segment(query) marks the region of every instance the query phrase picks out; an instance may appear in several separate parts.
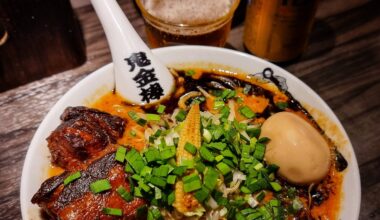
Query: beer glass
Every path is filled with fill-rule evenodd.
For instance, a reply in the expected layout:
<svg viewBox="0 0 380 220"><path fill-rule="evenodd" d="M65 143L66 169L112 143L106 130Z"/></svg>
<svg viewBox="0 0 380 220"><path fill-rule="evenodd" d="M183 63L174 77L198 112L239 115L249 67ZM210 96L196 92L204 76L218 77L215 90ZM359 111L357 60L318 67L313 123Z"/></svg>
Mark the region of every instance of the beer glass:
<svg viewBox="0 0 380 220"><path fill-rule="evenodd" d="M239 4L239 0L155 0L135 0L141 11L145 21L148 44L153 48L174 45L185 44L219 46L224 46L229 32L231 28L231 22L234 12Z"/></svg>

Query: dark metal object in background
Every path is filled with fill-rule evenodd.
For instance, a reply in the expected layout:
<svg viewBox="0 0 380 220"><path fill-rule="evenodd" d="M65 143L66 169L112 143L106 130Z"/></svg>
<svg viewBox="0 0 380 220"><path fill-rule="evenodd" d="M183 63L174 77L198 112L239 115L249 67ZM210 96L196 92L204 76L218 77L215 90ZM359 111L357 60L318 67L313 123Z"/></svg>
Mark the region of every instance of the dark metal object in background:
<svg viewBox="0 0 380 220"><path fill-rule="evenodd" d="M84 42L80 27L76 17L73 12L69 0L2 0L0 3L0 25L8 35L8 39L0 47L0 92L59 72L73 68L81 64L86 60Z"/></svg>

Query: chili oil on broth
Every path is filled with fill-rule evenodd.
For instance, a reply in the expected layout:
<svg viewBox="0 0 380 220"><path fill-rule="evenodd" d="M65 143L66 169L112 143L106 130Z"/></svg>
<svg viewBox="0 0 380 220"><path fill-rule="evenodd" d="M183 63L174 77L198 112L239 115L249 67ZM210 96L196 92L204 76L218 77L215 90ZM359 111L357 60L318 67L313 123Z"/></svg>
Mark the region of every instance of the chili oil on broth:
<svg viewBox="0 0 380 220"><path fill-rule="evenodd" d="M191 91L199 91L198 86L204 88L208 88L217 84L210 85L211 80L215 80L214 76L221 77L217 80L225 80L224 88L228 88L228 83L235 82L239 87L235 88L237 96L243 100L243 103L251 107L257 114L256 123L262 123L272 114L276 112L283 111L293 112L299 115L319 131L323 133L322 129L318 125L311 116L290 94L282 92L278 87L273 84L265 82L254 77L227 71L207 71L197 68L182 70L177 70L176 82L177 86L176 91L170 99L166 100L162 103L167 107L167 113L172 113L177 106L181 96ZM128 104L116 93L112 91L93 102L90 106L91 107L119 116L127 120L126 128L123 137L118 140L118 144L131 146L140 151L144 149L147 144L144 136L145 128L137 124L127 113L131 111L140 113L149 112L155 112L155 106L151 106L145 109L141 107ZM310 213L313 218L320 218L335 219L340 207L343 173L339 172L335 169L336 163L332 162L328 175L319 183L312 188L318 196L316 198L321 200L320 204L314 202L311 206ZM303 203L304 207L310 206L308 198L310 194L310 187L300 186L295 186L286 182L285 180L280 179L285 188L296 187L298 195ZM243 94L243 84L250 84L255 90L252 96ZM201 103L201 110L211 110L210 98L206 98L205 102ZM276 108L275 102L287 102L290 106L282 110ZM55 175L63 171L58 168L54 167L49 170L49 175ZM324 136L333 152L335 145L328 137ZM236 120L242 120L244 119L235 106ZM275 196L272 192L268 192L265 197L264 201L269 200ZM281 201L285 203L289 202L284 194L284 197ZM190 70L194 72L191 76L186 73Z"/></svg>

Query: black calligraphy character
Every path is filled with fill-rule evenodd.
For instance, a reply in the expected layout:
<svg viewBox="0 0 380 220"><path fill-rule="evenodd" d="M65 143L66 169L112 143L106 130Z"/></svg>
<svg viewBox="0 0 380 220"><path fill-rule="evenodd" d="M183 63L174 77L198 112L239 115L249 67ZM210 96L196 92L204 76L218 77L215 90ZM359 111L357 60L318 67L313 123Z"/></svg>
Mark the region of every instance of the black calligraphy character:
<svg viewBox="0 0 380 220"><path fill-rule="evenodd" d="M138 73L133 79L135 82L139 84L139 88L143 87L152 82L158 81L154 73L154 68L150 69L152 70L147 70L142 68Z"/></svg>
<svg viewBox="0 0 380 220"><path fill-rule="evenodd" d="M136 53L132 53L132 55L128 58L123 59L127 62L130 67L131 65L130 72L134 71L136 64L139 67L143 67L147 66L151 64L151 61L148 59L147 58L145 52L140 52Z"/></svg>
<svg viewBox="0 0 380 220"><path fill-rule="evenodd" d="M150 103L150 100L158 100L161 96L165 95L163 94L163 90L159 83L153 83L155 84L150 84L148 88L147 89L141 88L142 93L138 94L142 96L142 101L147 101L145 102Z"/></svg>

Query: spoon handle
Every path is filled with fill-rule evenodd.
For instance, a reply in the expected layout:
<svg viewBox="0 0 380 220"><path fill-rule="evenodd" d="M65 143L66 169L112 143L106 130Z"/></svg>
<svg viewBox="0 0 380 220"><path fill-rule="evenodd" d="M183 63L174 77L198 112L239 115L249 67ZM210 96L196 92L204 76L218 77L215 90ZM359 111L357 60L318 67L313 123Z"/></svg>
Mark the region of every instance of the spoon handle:
<svg viewBox="0 0 380 220"><path fill-rule="evenodd" d="M165 65L154 55L135 30L116 1L117 0L91 0L93 6L100 20L105 32L110 48L114 65L116 90L122 97L135 104L144 104L156 102L172 91L174 84L174 79Z"/></svg>

